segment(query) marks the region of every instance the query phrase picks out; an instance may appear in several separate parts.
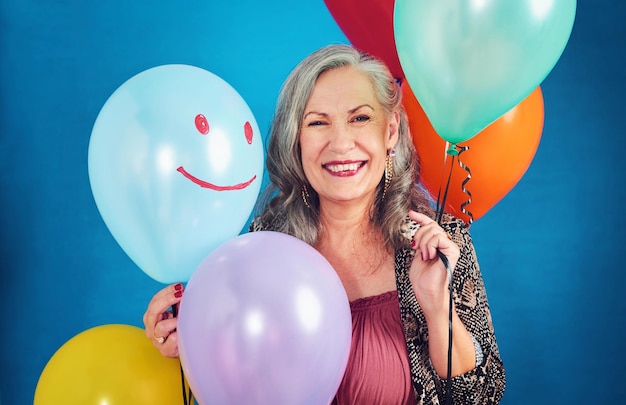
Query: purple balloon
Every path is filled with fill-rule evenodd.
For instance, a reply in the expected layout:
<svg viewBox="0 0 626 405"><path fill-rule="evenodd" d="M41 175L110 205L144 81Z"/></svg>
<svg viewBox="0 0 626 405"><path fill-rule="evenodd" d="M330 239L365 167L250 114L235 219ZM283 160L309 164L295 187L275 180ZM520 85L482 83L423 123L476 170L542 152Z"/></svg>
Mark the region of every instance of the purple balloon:
<svg viewBox="0 0 626 405"><path fill-rule="evenodd" d="M332 267L324 257L309 245L292 236L276 232L263 231L241 235L221 245L206 257L190 278L180 305L178 327L180 361L191 388L200 404L297 404L326 405L331 402L342 379L347 363L351 341L352 322L348 299L342 284Z"/></svg>

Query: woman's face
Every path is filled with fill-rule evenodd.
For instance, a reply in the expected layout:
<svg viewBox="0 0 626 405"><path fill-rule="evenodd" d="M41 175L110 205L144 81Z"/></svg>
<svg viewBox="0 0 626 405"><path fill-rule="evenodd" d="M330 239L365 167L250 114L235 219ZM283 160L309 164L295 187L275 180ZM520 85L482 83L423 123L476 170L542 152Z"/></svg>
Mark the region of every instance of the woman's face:
<svg viewBox="0 0 626 405"><path fill-rule="evenodd" d="M382 106L378 103L372 84L366 75L353 67L342 67L325 72L318 78L304 112L300 137L300 145L304 172L313 189L318 193L321 203L357 201L369 203L374 199L377 186L384 173L387 151L393 148L397 142L398 118L397 112L387 117Z"/></svg>

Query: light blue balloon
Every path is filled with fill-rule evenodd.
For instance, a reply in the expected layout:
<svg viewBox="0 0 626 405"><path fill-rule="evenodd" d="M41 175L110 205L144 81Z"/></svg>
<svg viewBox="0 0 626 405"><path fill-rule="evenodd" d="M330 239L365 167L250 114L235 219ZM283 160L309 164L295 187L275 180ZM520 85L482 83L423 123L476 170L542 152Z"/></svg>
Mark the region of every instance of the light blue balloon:
<svg viewBox="0 0 626 405"><path fill-rule="evenodd" d="M124 83L107 100L96 119L91 135L88 154L89 179L96 204L108 228L122 248L147 275L162 283L186 282L199 264L214 248L239 234L249 218L260 189L263 172L263 157L262 138L253 114L243 98L226 82L214 74L200 68L186 65L163 65L141 72Z"/></svg>
<svg viewBox="0 0 626 405"><path fill-rule="evenodd" d="M550 72L562 54L570 35L575 18L576 0L396 0L394 12L394 31L398 55L408 84L440 137L452 143L457 143L471 138L519 103L537 87Z"/></svg>

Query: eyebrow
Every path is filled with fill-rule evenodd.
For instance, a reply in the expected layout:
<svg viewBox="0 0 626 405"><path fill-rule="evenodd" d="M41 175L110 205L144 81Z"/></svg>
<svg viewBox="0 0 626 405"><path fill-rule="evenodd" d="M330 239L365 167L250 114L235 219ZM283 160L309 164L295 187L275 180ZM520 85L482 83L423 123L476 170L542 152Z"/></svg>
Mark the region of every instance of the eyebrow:
<svg viewBox="0 0 626 405"><path fill-rule="evenodd" d="M349 110L348 111L349 115L355 112L364 107L368 107L372 110L374 110L374 109L371 105L367 104L362 104L360 105L355 107ZM323 113L314 111L310 111L305 114L303 118L306 118L308 115L313 114L322 116L327 117L328 115L327 113Z"/></svg>

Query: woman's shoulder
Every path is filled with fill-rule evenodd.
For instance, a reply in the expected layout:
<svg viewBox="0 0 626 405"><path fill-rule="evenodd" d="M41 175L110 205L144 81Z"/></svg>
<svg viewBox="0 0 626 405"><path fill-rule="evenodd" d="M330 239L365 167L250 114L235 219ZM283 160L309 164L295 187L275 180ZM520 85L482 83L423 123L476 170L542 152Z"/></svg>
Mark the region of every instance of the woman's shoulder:
<svg viewBox="0 0 626 405"><path fill-rule="evenodd" d="M263 219L261 216L255 216L250 223L249 230L251 232L262 231L269 230L269 225Z"/></svg>
<svg viewBox="0 0 626 405"><path fill-rule="evenodd" d="M462 239L464 234L468 234L467 225L462 220L452 214L444 213L439 222L440 226L454 239L456 238ZM403 220L400 230L404 237L411 241L419 226L419 225L407 215Z"/></svg>
<svg viewBox="0 0 626 405"><path fill-rule="evenodd" d="M257 216L258 217L254 217L250 223L248 231L251 232L259 231L263 230L263 226L261 221L259 217Z"/></svg>
<svg viewBox="0 0 626 405"><path fill-rule="evenodd" d="M249 228L249 232L262 231L278 231L284 223L284 218L281 214L270 218L268 218L268 215L260 215L254 217L251 222Z"/></svg>

